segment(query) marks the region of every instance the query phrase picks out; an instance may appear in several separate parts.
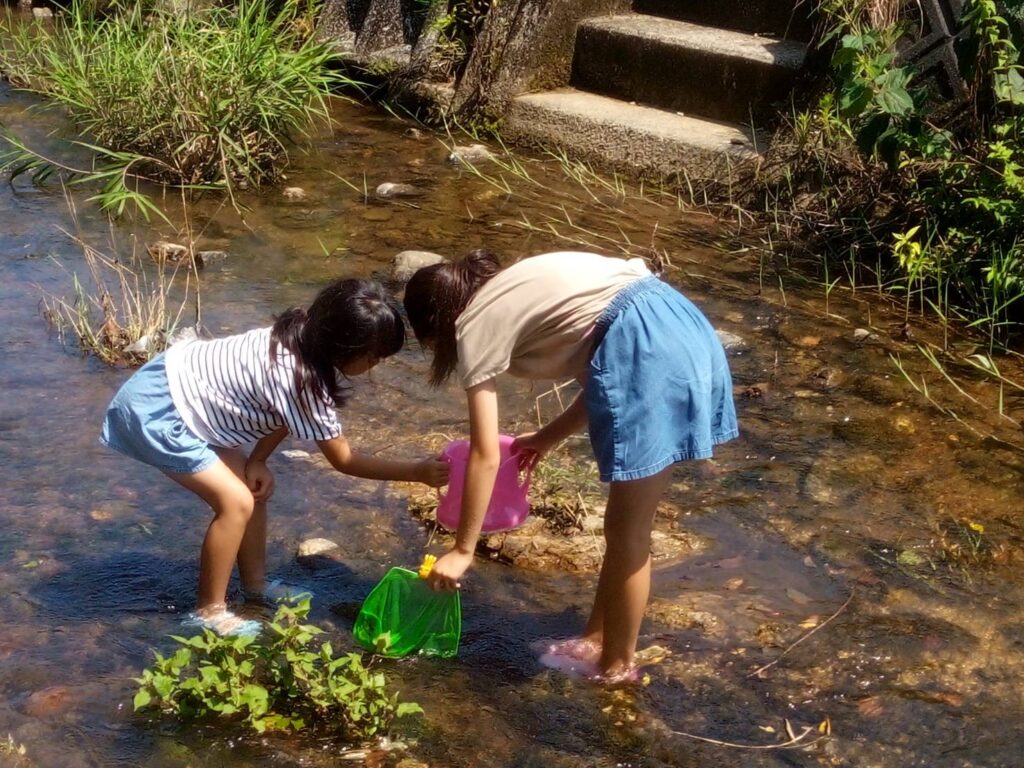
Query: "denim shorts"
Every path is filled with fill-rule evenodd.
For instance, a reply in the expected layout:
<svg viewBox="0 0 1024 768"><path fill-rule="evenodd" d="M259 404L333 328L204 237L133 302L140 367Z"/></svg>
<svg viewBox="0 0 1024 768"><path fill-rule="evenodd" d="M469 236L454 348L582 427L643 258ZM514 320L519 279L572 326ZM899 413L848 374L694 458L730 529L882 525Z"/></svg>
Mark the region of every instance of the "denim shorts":
<svg viewBox="0 0 1024 768"><path fill-rule="evenodd" d="M108 407L100 438L102 443L130 457L169 473L194 474L207 468L220 459L212 447L189 430L173 402L170 392L163 355L161 354L141 367L119 390Z"/></svg>
<svg viewBox="0 0 1024 768"><path fill-rule="evenodd" d="M597 344L591 360L585 394L590 437L602 481L623 481L646 478L681 460L710 458L714 446L738 436L730 372L723 347L708 320L688 299L666 283L652 275L629 284L615 296L596 323Z"/></svg>

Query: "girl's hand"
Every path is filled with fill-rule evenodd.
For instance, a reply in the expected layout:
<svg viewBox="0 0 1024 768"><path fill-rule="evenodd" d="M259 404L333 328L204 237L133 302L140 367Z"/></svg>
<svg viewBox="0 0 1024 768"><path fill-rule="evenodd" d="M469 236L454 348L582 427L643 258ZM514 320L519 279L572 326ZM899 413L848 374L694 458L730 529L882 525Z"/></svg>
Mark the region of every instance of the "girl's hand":
<svg viewBox="0 0 1024 768"><path fill-rule="evenodd" d="M544 437L542 430L534 432L525 433L516 437L511 448L513 454L519 454L519 468L524 471L534 469L541 459L554 445Z"/></svg>
<svg viewBox="0 0 1024 768"><path fill-rule="evenodd" d="M427 485L433 487L439 487L447 484L449 479L450 469L449 463L438 456L419 461L415 468L414 479Z"/></svg>
<svg viewBox="0 0 1024 768"><path fill-rule="evenodd" d="M264 461L260 460L248 461L245 467L245 475L246 483L256 501L266 501L271 497L274 489L274 477Z"/></svg>
<svg viewBox="0 0 1024 768"><path fill-rule="evenodd" d="M436 591L455 591L461 587L460 580L472 562L473 554L460 551L456 549L452 549L435 563L427 579L429 586Z"/></svg>

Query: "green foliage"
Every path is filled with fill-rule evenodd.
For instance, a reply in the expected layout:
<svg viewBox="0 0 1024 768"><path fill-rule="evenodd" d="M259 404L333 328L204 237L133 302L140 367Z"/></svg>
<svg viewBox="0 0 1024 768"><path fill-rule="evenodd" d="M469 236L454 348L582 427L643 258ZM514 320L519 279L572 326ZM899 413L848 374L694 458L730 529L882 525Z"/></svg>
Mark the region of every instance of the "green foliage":
<svg viewBox="0 0 1024 768"><path fill-rule="evenodd" d="M277 179L287 159L286 144L328 115L326 96L342 77L327 67L334 54L328 43L310 37L314 8L302 0L243 0L237 5L181 14L147 9L140 3L114 7L101 16L95 12L95 3L76 0L66 12L58 15L53 25L6 25L1 31L8 40L0 50L0 68L14 84L47 96L67 112L81 131L83 145L95 152L94 168L73 168L56 164L59 171L100 184L99 200L105 208L119 212L127 202L139 202L138 181L145 179L187 188L232 188L240 182L254 186ZM13 172L30 172L36 179L55 163L10 139L1 164Z"/></svg>
<svg viewBox="0 0 1024 768"><path fill-rule="evenodd" d="M395 719L422 712L417 704L398 701L398 694L388 695L384 674L367 669L356 652L337 656L330 642L314 643L321 629L304 623L309 611L308 599L294 605L282 605L260 637L221 637L208 630L191 638L174 637L180 647L168 657L156 652L154 664L143 672L134 701L135 710L159 709L185 719L220 717L242 720L258 733L269 731L297 731L313 727L335 732L351 742L362 742L385 735Z"/></svg>
<svg viewBox="0 0 1024 768"><path fill-rule="evenodd" d="M432 25L438 33L435 57L449 76L454 76L464 63L473 46L491 7L495 0L452 0L446 3L442 0L438 0L429 4L435 7L442 4L446 6L446 12L437 16Z"/></svg>
<svg viewBox="0 0 1024 768"><path fill-rule="evenodd" d="M832 85L812 108L793 117L787 167L769 185L773 202L812 198L813 215L808 215L806 203L789 225L836 256L853 271L883 287L906 294L908 312L913 298L945 317L960 316L987 331L992 346L1008 343L1024 329L1024 72L1009 23L999 15L995 0L966 0L963 11L964 34L959 53L969 87L967 110L950 115L942 101L917 83L915 70L896 53L910 29L899 22L879 28L870 24L867 4L825 0L820 8L831 26L823 41L832 46Z"/></svg>

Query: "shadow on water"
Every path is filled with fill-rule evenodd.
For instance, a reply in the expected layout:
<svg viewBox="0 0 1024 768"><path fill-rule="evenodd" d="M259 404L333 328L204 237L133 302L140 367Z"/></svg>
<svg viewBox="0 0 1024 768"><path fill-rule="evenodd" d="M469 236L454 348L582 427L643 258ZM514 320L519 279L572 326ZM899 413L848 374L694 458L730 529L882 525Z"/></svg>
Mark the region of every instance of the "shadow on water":
<svg viewBox="0 0 1024 768"><path fill-rule="evenodd" d="M306 303L323 283L340 275L382 275L400 249L429 249L451 257L485 243L508 260L568 247L642 253L652 242L671 258L667 276L698 303L717 327L740 338L730 355L743 438L722 447L714 460L679 468L657 530L700 540L695 551L657 564L640 646L660 645L670 655L649 669L650 685L603 691L542 669L528 646L535 640L576 634L585 622L595 576L529 572L477 561L463 591L464 635L459 659L381 662L405 699L421 702L426 712L407 738L409 759L435 766L581 768L751 766L1017 766L1024 741L1022 592L1024 461L936 412L910 390L889 359L898 354L917 378L935 373L883 329L902 320L873 298L833 293L828 307L814 285L782 286L751 255L721 247L730 238L709 218L655 198L597 204L551 162L529 166L540 184L508 191L449 164L442 143L376 111L338 102L333 125L296 157L287 182L308 189L307 200L288 203L273 188L247 197L245 220L210 198L196 204L200 249L225 249L229 257L203 272L204 323L219 335L264 325L286 306ZM95 442L103 409L129 371L109 369L62 348L38 315L41 293L66 294L83 257L58 229L71 223L61 192L19 184L0 186L0 662L0 743L8 732L37 766L337 766L339 746L280 737L248 738L229 728L149 722L130 713L133 682L154 647L166 650L195 594L195 562L209 514L197 500L153 471L127 463ZM268 557L271 573L315 590L313 620L347 648L356 607L390 566L418 564L425 548L440 549L406 513L402 488L337 476L309 457L276 455ZM452 387L429 391L424 354L412 345L360 382L342 417L348 437L361 449L402 457L423 456L440 436L464 433L463 396ZM0 122L44 148L53 138L29 100L0 86ZM786 720L799 732L829 719L834 734L806 752L740 750L691 737L760 747L786 740ZM533 423L539 391L502 380L502 427L510 431ZM174 226L119 223L112 229L123 245L178 237ZM299 541L314 536L338 543L330 558L300 564L294 554ZM423 193L412 201L374 200L373 189L383 181L413 183ZM84 238L105 244L109 225L84 201L79 204ZM861 325L877 334L867 341L852 334ZM315 446L289 442L285 447L315 453ZM973 422L995 433L983 413Z"/></svg>

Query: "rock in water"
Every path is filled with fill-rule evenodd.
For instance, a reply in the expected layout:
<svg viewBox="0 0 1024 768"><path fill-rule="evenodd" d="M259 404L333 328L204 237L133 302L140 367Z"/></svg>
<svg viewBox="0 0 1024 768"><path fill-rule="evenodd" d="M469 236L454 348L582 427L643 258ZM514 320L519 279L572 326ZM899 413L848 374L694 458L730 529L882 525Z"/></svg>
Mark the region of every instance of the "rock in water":
<svg viewBox="0 0 1024 768"><path fill-rule="evenodd" d="M297 552L297 557L302 558L315 556L337 549L339 545L331 540L320 538L312 538L304 541L299 544Z"/></svg>
<svg viewBox="0 0 1024 768"><path fill-rule="evenodd" d="M293 202L306 200L307 196L306 191L300 187L287 187L282 191L282 195L285 200Z"/></svg>
<svg viewBox="0 0 1024 768"><path fill-rule="evenodd" d="M410 184L385 182L376 187L375 193L378 198L408 197L420 195L420 190L416 187Z"/></svg>
<svg viewBox="0 0 1024 768"><path fill-rule="evenodd" d="M454 147L448 158L451 163L460 164L472 165L477 163L489 161L494 159L494 154L485 146L481 144L474 144L467 146L458 146Z"/></svg>
<svg viewBox="0 0 1024 768"><path fill-rule="evenodd" d="M747 345L744 339L737 335L726 331L716 330L716 333L724 349L729 352L737 350Z"/></svg>
<svg viewBox="0 0 1024 768"><path fill-rule="evenodd" d="M437 253L413 250L399 252L392 261L391 275L394 280L404 283L408 281L417 270L421 268L446 261L444 257Z"/></svg>

